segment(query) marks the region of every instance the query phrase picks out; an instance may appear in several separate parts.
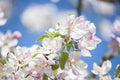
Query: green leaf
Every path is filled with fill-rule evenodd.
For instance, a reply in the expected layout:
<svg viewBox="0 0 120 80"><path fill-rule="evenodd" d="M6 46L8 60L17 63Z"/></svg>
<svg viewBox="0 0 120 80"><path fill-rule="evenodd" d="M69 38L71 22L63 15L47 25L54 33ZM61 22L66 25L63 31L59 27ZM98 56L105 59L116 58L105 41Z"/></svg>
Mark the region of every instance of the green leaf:
<svg viewBox="0 0 120 80"><path fill-rule="evenodd" d="M39 42L43 40L45 38L49 36L46 34L45 34L41 36L37 39L37 42Z"/></svg>
<svg viewBox="0 0 120 80"><path fill-rule="evenodd" d="M71 46L68 45L66 46L65 47L68 52L71 48Z"/></svg>
<svg viewBox="0 0 120 80"><path fill-rule="evenodd" d="M116 77L120 78L120 64L118 65L117 66L115 76Z"/></svg>
<svg viewBox="0 0 120 80"><path fill-rule="evenodd" d="M71 51L69 50L74 47L71 46L73 46L73 42L70 40L69 39L66 43L65 47L67 51Z"/></svg>
<svg viewBox="0 0 120 80"><path fill-rule="evenodd" d="M21 68L25 68L29 66L29 64L24 64L26 65L21 66Z"/></svg>
<svg viewBox="0 0 120 80"><path fill-rule="evenodd" d="M53 39L54 38L62 35L57 31L53 32L52 33L50 32L47 33L49 38Z"/></svg>
<svg viewBox="0 0 120 80"><path fill-rule="evenodd" d="M69 56L68 57L68 53L65 52L61 52L60 55L60 68L63 69L64 69L66 62L67 61Z"/></svg>
<svg viewBox="0 0 120 80"><path fill-rule="evenodd" d="M55 70L59 68L59 64L56 63L55 65L52 65L52 70Z"/></svg>
<svg viewBox="0 0 120 80"><path fill-rule="evenodd" d="M75 44L72 44L72 47L74 51L78 51L78 49L76 49Z"/></svg>
<svg viewBox="0 0 120 80"><path fill-rule="evenodd" d="M48 80L48 76L44 74L43 76L43 80Z"/></svg>
<svg viewBox="0 0 120 80"><path fill-rule="evenodd" d="M71 48L72 46L72 41L70 40L66 42L66 46L65 47L68 52Z"/></svg>
<svg viewBox="0 0 120 80"><path fill-rule="evenodd" d="M0 64L2 64L2 65L6 64L6 60L4 58L0 58Z"/></svg>
<svg viewBox="0 0 120 80"><path fill-rule="evenodd" d="M60 34L59 32L55 32L53 35L53 37L57 37L61 35Z"/></svg>
<svg viewBox="0 0 120 80"><path fill-rule="evenodd" d="M32 55L32 58L36 57L39 53L34 53L36 54Z"/></svg>

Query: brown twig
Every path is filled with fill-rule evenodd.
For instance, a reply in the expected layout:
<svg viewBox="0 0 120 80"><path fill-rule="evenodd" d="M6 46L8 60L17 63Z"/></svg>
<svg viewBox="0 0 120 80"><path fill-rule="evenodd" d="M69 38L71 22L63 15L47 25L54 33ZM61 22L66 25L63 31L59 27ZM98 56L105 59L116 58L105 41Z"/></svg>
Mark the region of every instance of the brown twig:
<svg viewBox="0 0 120 80"><path fill-rule="evenodd" d="M80 16L81 15L82 7L82 0L78 0L78 2L76 8L77 12L77 16Z"/></svg>

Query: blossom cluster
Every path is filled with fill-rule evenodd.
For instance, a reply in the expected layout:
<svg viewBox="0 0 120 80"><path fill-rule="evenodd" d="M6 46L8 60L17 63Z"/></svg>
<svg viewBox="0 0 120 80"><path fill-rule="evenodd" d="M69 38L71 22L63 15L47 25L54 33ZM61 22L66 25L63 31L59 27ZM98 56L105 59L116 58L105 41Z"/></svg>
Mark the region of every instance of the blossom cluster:
<svg viewBox="0 0 120 80"><path fill-rule="evenodd" d="M88 66L86 62L80 59L81 56L90 57L92 56L90 52L92 50L96 48L97 44L98 44L102 41L95 35L96 33L96 28L94 24L89 21L86 21L84 17L83 16L77 17L73 16L75 15L70 15L66 20L66 22L57 24L55 29L51 28L44 34L36 40L39 42L41 41L41 45L34 45L30 47L24 47L16 46L19 38L22 36L19 32L14 32L13 34L9 32L8 31L5 35L1 33L0 34L0 80L86 80L87 73L88 75L87 68ZM96 74L104 75L105 74L110 70L111 65L109 61L108 61L104 63L103 62L103 67L101 68L97 66L98 65L94 63L94 69L92 72ZM104 67L104 65L106 66L108 67Z"/></svg>

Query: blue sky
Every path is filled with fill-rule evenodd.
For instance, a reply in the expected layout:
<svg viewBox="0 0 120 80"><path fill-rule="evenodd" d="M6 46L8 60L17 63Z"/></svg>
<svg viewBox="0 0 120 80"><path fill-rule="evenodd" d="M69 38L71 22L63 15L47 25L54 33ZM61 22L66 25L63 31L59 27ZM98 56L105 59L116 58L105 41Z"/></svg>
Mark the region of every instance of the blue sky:
<svg viewBox="0 0 120 80"><path fill-rule="evenodd" d="M36 40L42 33L36 34L34 31L34 33L27 30L22 24L20 20L20 17L22 13L29 5L34 4L40 4L53 3L49 0L16 0L15 4L14 2L13 4L13 8L10 16L7 23L3 26L0 27L0 31L4 32L4 34L7 30L11 30L12 32L16 30L18 30L22 33L22 37L19 41L18 45L21 46L30 46L34 44L39 44L41 43L37 43ZM91 7L86 10L84 10L82 11L82 15L86 16L87 19L94 23L95 23L95 24L97 28L97 35L101 38L102 38L100 34L99 27L98 29L98 24L101 19L101 18L105 17L104 18L108 19L112 22L116 19L117 15L118 17L120 13L120 8L117 4L117 3L114 5L118 6L115 14L111 16L102 15L95 13ZM83 58L89 65L89 66L88 70L92 69L92 66L93 62L97 62L98 63L105 53L106 52L109 50L108 47L108 42L103 39L101 43L99 44L95 50L91 51L92 55L92 57L90 58ZM58 10L65 10L76 9L71 5L72 4L67 1L69 0L60 0L60 2L58 3L54 3L56 6L57 4ZM116 57L111 60L113 64L113 68L111 69L110 73L113 77L115 69L115 68L118 63L120 64L120 55Z"/></svg>

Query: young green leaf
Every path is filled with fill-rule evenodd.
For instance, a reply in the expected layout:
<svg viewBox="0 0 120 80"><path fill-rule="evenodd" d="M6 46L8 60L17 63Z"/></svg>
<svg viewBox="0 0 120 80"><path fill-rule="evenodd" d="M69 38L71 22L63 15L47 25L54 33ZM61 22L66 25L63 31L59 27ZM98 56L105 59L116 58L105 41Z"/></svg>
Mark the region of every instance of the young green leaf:
<svg viewBox="0 0 120 80"><path fill-rule="evenodd" d="M117 66L115 76L116 77L120 78L120 64L118 65Z"/></svg>
<svg viewBox="0 0 120 80"><path fill-rule="evenodd" d="M47 33L49 38L53 39L54 38L62 35L57 31L52 33L50 32Z"/></svg>
<svg viewBox="0 0 120 80"><path fill-rule="evenodd" d="M32 55L32 58L36 57L39 53L34 53L36 54Z"/></svg>
<svg viewBox="0 0 120 80"><path fill-rule="evenodd" d="M21 66L21 68L25 68L29 66L29 64L24 64L26 65Z"/></svg>
<svg viewBox="0 0 120 80"><path fill-rule="evenodd" d="M48 80L48 76L44 74L43 77L43 79L41 80Z"/></svg>
<svg viewBox="0 0 120 80"><path fill-rule="evenodd" d="M45 38L49 36L46 34L45 34L41 36L37 39L37 42L39 42L43 40Z"/></svg>
<svg viewBox="0 0 120 80"><path fill-rule="evenodd" d="M66 62L67 61L69 56L68 57L68 53L65 52L61 52L60 55L60 68L63 69L64 69Z"/></svg>
<svg viewBox="0 0 120 80"><path fill-rule="evenodd" d="M56 63L55 65L52 65L52 70L55 70L59 68L59 64Z"/></svg>
<svg viewBox="0 0 120 80"><path fill-rule="evenodd" d="M6 64L6 60L4 58L0 58L0 64L2 64L2 65Z"/></svg>
<svg viewBox="0 0 120 80"><path fill-rule="evenodd" d="M67 42L65 47L68 52L71 48L72 46L72 41L71 40L67 41Z"/></svg>

